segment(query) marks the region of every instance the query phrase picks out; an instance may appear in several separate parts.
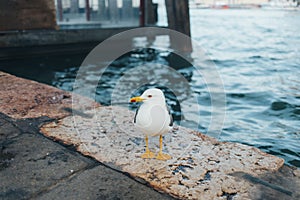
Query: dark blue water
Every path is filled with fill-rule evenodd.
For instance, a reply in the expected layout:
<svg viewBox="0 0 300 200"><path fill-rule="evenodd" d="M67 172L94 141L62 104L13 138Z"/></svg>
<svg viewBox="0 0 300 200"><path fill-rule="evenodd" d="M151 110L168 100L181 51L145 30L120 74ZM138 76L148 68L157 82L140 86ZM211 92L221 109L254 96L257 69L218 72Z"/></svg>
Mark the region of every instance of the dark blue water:
<svg viewBox="0 0 300 200"><path fill-rule="evenodd" d="M258 147L264 151L284 158L287 164L300 167L300 21L300 12L296 12L252 10L191 10L192 37L200 44L209 56L209 60L215 63L225 86L226 98L226 117L223 130L220 136L220 140L238 142ZM209 124L211 115L211 99L202 77L194 69L193 65L197 66L200 62L198 57L193 57L193 63L186 63L170 53L151 49L139 49L121 57L110 65L106 70L100 81L96 74L94 66L85 66L88 70L86 81L98 81L98 86L96 100L105 105L109 105L111 100L111 94L118 79L124 75L127 70L146 63L158 63L166 65L173 65L186 79L199 101L201 120L199 130L205 133ZM0 63L0 69L21 76L49 84L65 90L72 90L80 62L71 62L84 57L76 55L72 57L66 56L15 61L8 63ZM181 108L177 97L167 87L159 86L166 92L167 100L172 110L173 116L179 123L182 117ZM145 88L155 86L155 83L150 83L136 90L136 94L140 94ZM165 45L169 42L162 37L153 42L159 45ZM196 123L191 122L186 125L194 128ZM161 71L159 76L163 77L165 72ZM190 114L200 115L195 111ZM182 92L184 96L184 87ZM146 42L142 40L138 42Z"/></svg>
<svg viewBox="0 0 300 200"><path fill-rule="evenodd" d="M203 47L217 66L224 83L227 96L227 117L221 139L228 141L237 141L258 147L267 152L283 157L290 165L300 166L300 33L300 12L252 10L192 10L191 14L192 28L192 37L201 43Z"/></svg>

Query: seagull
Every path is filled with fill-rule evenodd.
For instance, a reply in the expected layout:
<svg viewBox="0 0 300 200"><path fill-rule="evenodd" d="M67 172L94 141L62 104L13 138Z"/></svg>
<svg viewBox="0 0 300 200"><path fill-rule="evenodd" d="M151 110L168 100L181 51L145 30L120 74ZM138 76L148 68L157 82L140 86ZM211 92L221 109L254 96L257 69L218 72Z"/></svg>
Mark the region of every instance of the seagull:
<svg viewBox="0 0 300 200"><path fill-rule="evenodd" d="M155 154L149 150L148 139L149 136L159 136L159 141L160 147L159 152L156 157L156 159L161 160L167 160L171 159L171 156L162 152L163 143L163 139L162 135L166 134L172 128L173 124L173 120L169 110L166 104L165 97L163 93L160 89L155 88L151 88L146 90L141 96L134 97L130 99L130 102L143 102L137 110L134 119L134 123L137 127L145 136L146 149L144 154L140 156L145 159L150 158L154 158Z"/></svg>

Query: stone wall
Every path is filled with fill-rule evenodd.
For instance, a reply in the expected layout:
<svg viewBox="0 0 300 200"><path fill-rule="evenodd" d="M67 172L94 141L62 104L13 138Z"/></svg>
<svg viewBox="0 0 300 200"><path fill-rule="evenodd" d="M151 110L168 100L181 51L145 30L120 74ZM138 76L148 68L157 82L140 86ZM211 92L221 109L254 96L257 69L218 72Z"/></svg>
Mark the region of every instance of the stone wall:
<svg viewBox="0 0 300 200"><path fill-rule="evenodd" d="M57 29L56 20L56 13L54 1L55 0L10 0L0 0L0 31L18 30L39 29Z"/></svg>

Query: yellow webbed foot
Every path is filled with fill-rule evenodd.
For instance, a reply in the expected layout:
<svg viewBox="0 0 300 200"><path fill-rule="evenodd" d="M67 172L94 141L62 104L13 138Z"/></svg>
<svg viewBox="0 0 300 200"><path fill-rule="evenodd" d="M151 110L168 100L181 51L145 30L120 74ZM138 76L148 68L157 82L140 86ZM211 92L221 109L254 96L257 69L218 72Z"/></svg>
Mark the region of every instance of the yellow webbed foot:
<svg viewBox="0 0 300 200"><path fill-rule="evenodd" d="M147 152L147 149L145 153L141 155L141 158L146 159L150 159L155 157L155 154L149 150Z"/></svg>
<svg viewBox="0 0 300 200"><path fill-rule="evenodd" d="M162 153L163 152L159 152L157 156L156 155L156 159L161 160L168 160L172 158L170 155Z"/></svg>
<svg viewBox="0 0 300 200"><path fill-rule="evenodd" d="M148 136L146 136L145 139L146 146L146 150L144 154L141 155L141 158L146 159L150 159L155 157L155 154L149 150L148 140Z"/></svg>
<svg viewBox="0 0 300 200"><path fill-rule="evenodd" d="M162 135L160 135L159 142L160 149L158 155L157 154L156 159L161 160L168 160L172 158L170 155L166 154L165 155L162 151L163 142L163 138Z"/></svg>

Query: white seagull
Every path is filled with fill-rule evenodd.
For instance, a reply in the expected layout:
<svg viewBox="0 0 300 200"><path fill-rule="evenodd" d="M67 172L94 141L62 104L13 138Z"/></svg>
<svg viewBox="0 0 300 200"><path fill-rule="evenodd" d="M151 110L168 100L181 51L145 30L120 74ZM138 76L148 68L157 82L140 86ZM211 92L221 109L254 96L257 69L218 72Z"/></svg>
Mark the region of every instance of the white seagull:
<svg viewBox="0 0 300 200"><path fill-rule="evenodd" d="M167 133L172 128L173 122L172 117L166 104L165 97L163 93L160 89L155 88L151 88L146 90L141 96L134 97L130 99L130 102L143 102L136 112L134 119L135 124L145 136L146 149L145 153L140 157L145 158L154 158L155 154L149 150L148 141L148 136L160 136L159 140L160 144L160 147L158 155L157 154L156 159L163 160L167 160L171 159L171 156L162 152L163 140L162 135Z"/></svg>

